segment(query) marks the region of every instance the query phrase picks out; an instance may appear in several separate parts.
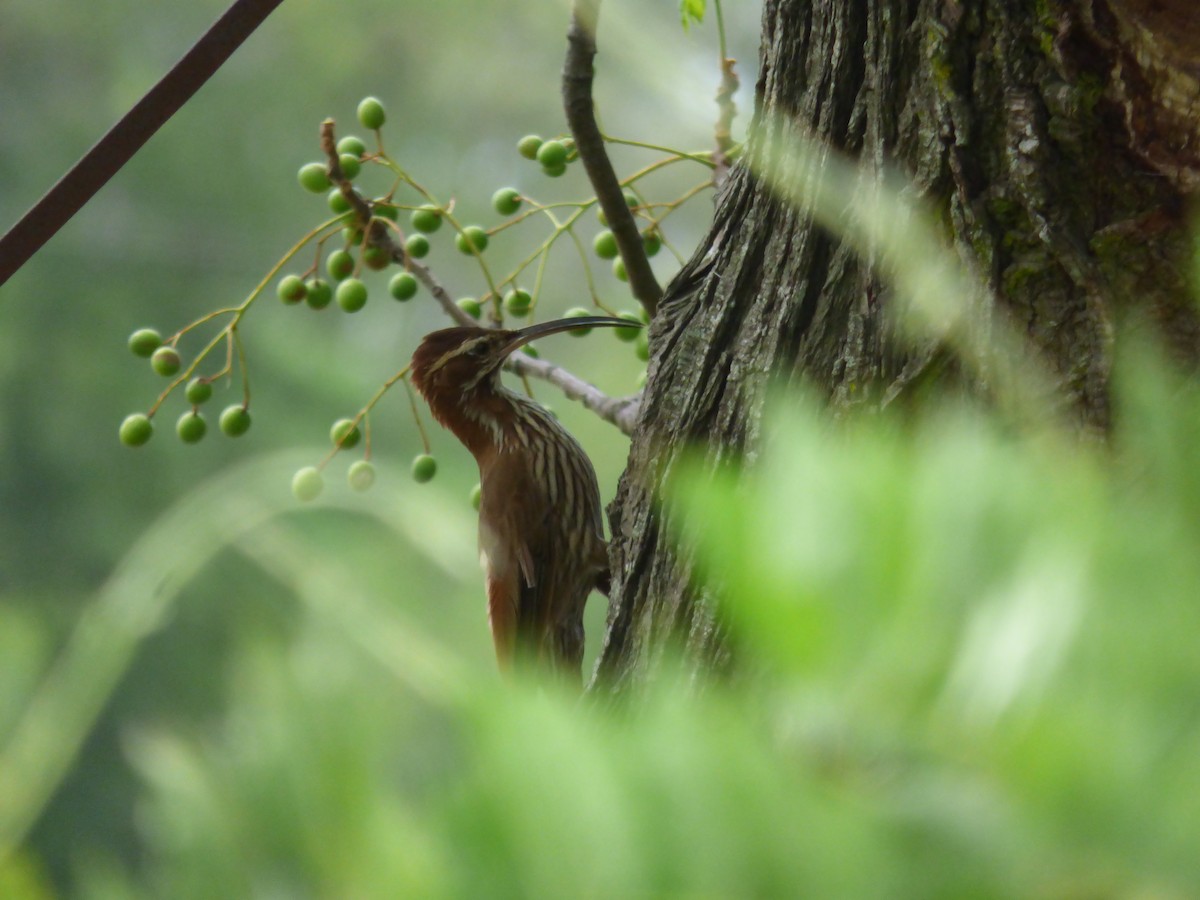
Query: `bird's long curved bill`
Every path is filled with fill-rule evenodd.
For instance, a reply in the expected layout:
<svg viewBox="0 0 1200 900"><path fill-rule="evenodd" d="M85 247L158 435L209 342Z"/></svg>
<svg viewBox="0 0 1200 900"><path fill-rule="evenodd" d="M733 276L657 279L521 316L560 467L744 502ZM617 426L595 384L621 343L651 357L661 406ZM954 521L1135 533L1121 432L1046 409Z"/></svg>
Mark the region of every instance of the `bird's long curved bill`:
<svg viewBox="0 0 1200 900"><path fill-rule="evenodd" d="M504 349L506 355L532 340L548 335L581 328L602 327L642 327L638 322L629 320L604 316L577 317L553 320L528 326L516 332L510 342Z"/></svg>

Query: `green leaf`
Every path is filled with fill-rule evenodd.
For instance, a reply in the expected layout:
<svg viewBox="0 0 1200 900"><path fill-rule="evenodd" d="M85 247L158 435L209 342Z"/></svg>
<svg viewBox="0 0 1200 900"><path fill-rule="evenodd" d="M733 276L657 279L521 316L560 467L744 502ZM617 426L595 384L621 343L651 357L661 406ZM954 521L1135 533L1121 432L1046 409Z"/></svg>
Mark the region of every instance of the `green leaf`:
<svg viewBox="0 0 1200 900"><path fill-rule="evenodd" d="M706 8L706 0L680 0L681 23L686 31L693 20L698 23L702 22Z"/></svg>

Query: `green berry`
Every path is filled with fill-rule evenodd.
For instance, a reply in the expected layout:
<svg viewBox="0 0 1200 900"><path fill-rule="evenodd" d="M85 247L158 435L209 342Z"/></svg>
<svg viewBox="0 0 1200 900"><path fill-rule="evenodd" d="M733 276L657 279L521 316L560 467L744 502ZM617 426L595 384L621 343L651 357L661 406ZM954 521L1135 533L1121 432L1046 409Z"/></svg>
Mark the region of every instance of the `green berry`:
<svg viewBox="0 0 1200 900"><path fill-rule="evenodd" d="M342 214L350 211L351 207L350 203L342 192L340 188L335 187L327 194L327 203L332 212L336 214Z"/></svg>
<svg viewBox="0 0 1200 900"><path fill-rule="evenodd" d="M570 137L562 138L562 142L567 151L567 156L566 161L570 162L578 158L578 153L575 140Z"/></svg>
<svg viewBox="0 0 1200 900"><path fill-rule="evenodd" d="M515 188L505 187L496 191L492 197L492 204L497 213L503 216L510 216L517 212L521 205L521 196Z"/></svg>
<svg viewBox="0 0 1200 900"><path fill-rule="evenodd" d="M402 272L395 275L389 283L389 291L395 300L406 301L415 296L418 290L418 281L411 273Z"/></svg>
<svg viewBox="0 0 1200 900"><path fill-rule="evenodd" d="M436 459L428 454L420 454L413 461L411 470L413 479L419 483L426 483L433 479L436 473L437 467Z"/></svg>
<svg viewBox="0 0 1200 900"><path fill-rule="evenodd" d="M324 484L323 476L316 467L303 467L294 474L291 485L294 497L301 502L309 502L316 499L322 491Z"/></svg>
<svg viewBox="0 0 1200 900"><path fill-rule="evenodd" d="M534 359L540 358L540 354L535 345L531 343L527 343L521 347L522 352Z"/></svg>
<svg viewBox="0 0 1200 900"><path fill-rule="evenodd" d="M178 373L182 365L181 356L175 348L167 346L162 346L153 352L150 358L151 365L155 372L165 377L173 376Z"/></svg>
<svg viewBox="0 0 1200 900"><path fill-rule="evenodd" d="M350 487L354 490L360 492L368 490L375 482L376 472L373 464L366 460L358 460L350 465L347 472L347 479Z"/></svg>
<svg viewBox="0 0 1200 900"><path fill-rule="evenodd" d="M340 154L338 160L343 175L348 179L352 180L357 177L361 170L361 163L357 155L347 154Z"/></svg>
<svg viewBox="0 0 1200 900"><path fill-rule="evenodd" d="M352 419L343 418L338 420L330 427L330 440L337 449L348 449L357 445L361 438L361 431Z"/></svg>
<svg viewBox="0 0 1200 900"><path fill-rule="evenodd" d="M321 193L329 189L331 184L324 164L317 162L311 162L301 167L297 174L297 179L303 188L313 193Z"/></svg>
<svg viewBox="0 0 1200 900"><path fill-rule="evenodd" d="M542 139L536 135L531 134L525 136L518 142L517 147L519 154L526 159L533 160L537 159L539 150L543 143Z"/></svg>
<svg viewBox="0 0 1200 900"><path fill-rule="evenodd" d="M635 341L635 353L638 359L644 362L649 360L648 337L647 329L643 329Z"/></svg>
<svg viewBox="0 0 1200 900"><path fill-rule="evenodd" d="M342 229L342 235L343 239L348 246L359 246L363 241L365 234L363 229L357 225L348 225Z"/></svg>
<svg viewBox="0 0 1200 900"><path fill-rule="evenodd" d="M632 342L636 340L644 329L640 318L637 313L629 311L623 311L618 313L618 317L632 323L629 327L618 327L613 329L618 339L624 342Z"/></svg>
<svg viewBox="0 0 1200 900"><path fill-rule="evenodd" d="M562 176L566 171L566 163L560 163L554 166L543 166L542 168L543 174L549 177L556 178Z"/></svg>
<svg viewBox="0 0 1200 900"><path fill-rule="evenodd" d="M366 151L366 147L363 141L359 138L355 136L345 136L338 141L336 147L339 156L347 154L357 157L362 157Z"/></svg>
<svg viewBox="0 0 1200 900"><path fill-rule="evenodd" d="M294 274L289 274L280 280L277 287L277 295L283 303L290 305L302 302L307 297L307 288L302 278Z"/></svg>
<svg viewBox="0 0 1200 900"><path fill-rule="evenodd" d="M593 249L595 253L599 258L609 260L616 258L618 255L618 249L613 232L610 230L605 230L598 233L593 241Z"/></svg>
<svg viewBox="0 0 1200 900"><path fill-rule="evenodd" d="M597 219L600 225L604 227L608 227L608 220L603 210L597 205Z"/></svg>
<svg viewBox="0 0 1200 900"><path fill-rule="evenodd" d="M372 130L376 130L382 127L386 119L385 111L382 103L376 97L367 97L360 102L357 108L357 117L363 127Z"/></svg>
<svg viewBox="0 0 1200 900"><path fill-rule="evenodd" d="M477 299L470 297L465 297L457 300L457 306L474 319L480 319L482 314L482 307Z"/></svg>
<svg viewBox="0 0 1200 900"><path fill-rule="evenodd" d="M568 155L568 149L561 140L548 140L541 144L536 153L536 160L545 168L551 168L566 164Z"/></svg>
<svg viewBox="0 0 1200 900"><path fill-rule="evenodd" d="M395 204L380 198L372 201L371 206L372 215L376 217L387 219L394 222L398 220L400 212L399 208Z"/></svg>
<svg viewBox="0 0 1200 900"><path fill-rule="evenodd" d="M612 271L615 277L619 280L624 282L628 282L628 276L623 258L618 258L613 261Z"/></svg>
<svg viewBox="0 0 1200 900"><path fill-rule="evenodd" d="M333 296L333 290L327 281L319 278L313 278L306 284L306 301L309 307L315 310L323 309L329 305Z"/></svg>
<svg viewBox="0 0 1200 900"><path fill-rule="evenodd" d="M185 389L185 395L187 402L195 406L201 405L206 402L211 398L213 391L211 383L202 377L195 377L188 384Z"/></svg>
<svg viewBox="0 0 1200 900"><path fill-rule="evenodd" d="M119 439L122 444L131 447L141 446L148 442L153 433L153 425L149 417L141 413L135 413L126 417L121 424L119 430Z"/></svg>
<svg viewBox="0 0 1200 900"><path fill-rule="evenodd" d="M575 307L567 310L564 314L563 318L574 318L587 317L593 315L589 310L579 307ZM591 330L590 325L569 330L568 334L581 337L588 334Z"/></svg>
<svg viewBox="0 0 1200 900"><path fill-rule="evenodd" d="M481 485L477 483L471 490L469 495L469 499L472 506L477 512L480 508L482 495L481 489Z"/></svg>
<svg viewBox="0 0 1200 900"><path fill-rule="evenodd" d="M638 207L641 202L637 194L631 190L627 189L623 191L623 197L627 206L632 209Z"/></svg>
<svg viewBox="0 0 1200 900"><path fill-rule="evenodd" d="M529 312L532 305L532 297L529 292L522 289L517 288L509 291L505 296L503 301L505 310L514 317L525 317Z"/></svg>
<svg viewBox="0 0 1200 900"><path fill-rule="evenodd" d="M438 207L428 204L412 211L410 218L413 229L427 234L436 232L442 226L442 218L441 211Z"/></svg>
<svg viewBox="0 0 1200 900"><path fill-rule="evenodd" d="M471 255L473 247L475 252L482 253L487 247L489 238L486 230L477 225L468 225L456 237L456 244L461 253Z"/></svg>
<svg viewBox="0 0 1200 900"><path fill-rule="evenodd" d="M377 271L384 269L390 264L391 258L389 250L377 245L372 245L365 248L363 252L363 262L369 269Z"/></svg>
<svg viewBox="0 0 1200 900"><path fill-rule="evenodd" d="M405 242L405 251L408 256L414 259L421 259L428 255L430 248L430 243L427 237L422 234L413 234L408 237Z"/></svg>
<svg viewBox="0 0 1200 900"><path fill-rule="evenodd" d="M653 257L660 251L662 244L662 240L660 234L655 230L646 230L642 235L644 251L647 257Z"/></svg>
<svg viewBox="0 0 1200 900"><path fill-rule="evenodd" d="M128 347L134 355L144 358L150 358L153 354L162 344L162 338L159 332L152 328L142 328L133 332L128 339Z"/></svg>
<svg viewBox="0 0 1200 900"><path fill-rule="evenodd" d="M240 404L228 406L219 416L219 426L222 433L229 437L237 437L243 435L249 430L251 423L251 418L247 409Z"/></svg>
<svg viewBox="0 0 1200 900"><path fill-rule="evenodd" d="M339 249L332 252L327 258L326 267L328 273L334 281L341 282L353 273L355 266L354 258L349 252L343 249Z"/></svg>
<svg viewBox="0 0 1200 900"><path fill-rule="evenodd" d="M187 411L177 420L176 427L177 435L182 442L190 444L198 442L205 436L207 429L207 423L202 415L194 411Z"/></svg>
<svg viewBox="0 0 1200 900"><path fill-rule="evenodd" d="M366 304L368 297L367 286L358 278L347 278L340 283L335 292L335 300L343 310L349 313L360 311Z"/></svg>

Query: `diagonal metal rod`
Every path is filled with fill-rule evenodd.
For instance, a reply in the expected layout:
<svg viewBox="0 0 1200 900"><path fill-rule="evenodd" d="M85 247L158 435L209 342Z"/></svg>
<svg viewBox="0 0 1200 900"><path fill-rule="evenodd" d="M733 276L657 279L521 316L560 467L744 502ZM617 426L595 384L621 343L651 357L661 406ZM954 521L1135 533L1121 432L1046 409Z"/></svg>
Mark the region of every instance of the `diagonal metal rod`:
<svg viewBox="0 0 1200 900"><path fill-rule="evenodd" d="M4 283L119 171L159 128L175 114L283 0L235 0L229 8L166 74L0 239L0 286Z"/></svg>

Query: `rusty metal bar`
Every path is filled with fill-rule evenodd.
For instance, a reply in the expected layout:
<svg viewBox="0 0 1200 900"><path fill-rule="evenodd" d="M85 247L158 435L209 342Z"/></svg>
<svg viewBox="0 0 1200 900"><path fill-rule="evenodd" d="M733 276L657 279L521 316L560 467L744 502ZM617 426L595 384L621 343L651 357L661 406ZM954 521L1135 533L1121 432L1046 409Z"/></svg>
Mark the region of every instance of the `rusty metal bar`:
<svg viewBox="0 0 1200 900"><path fill-rule="evenodd" d="M0 286L4 283L119 171L159 128L175 114L283 0L235 0L229 8L166 74L0 239Z"/></svg>

